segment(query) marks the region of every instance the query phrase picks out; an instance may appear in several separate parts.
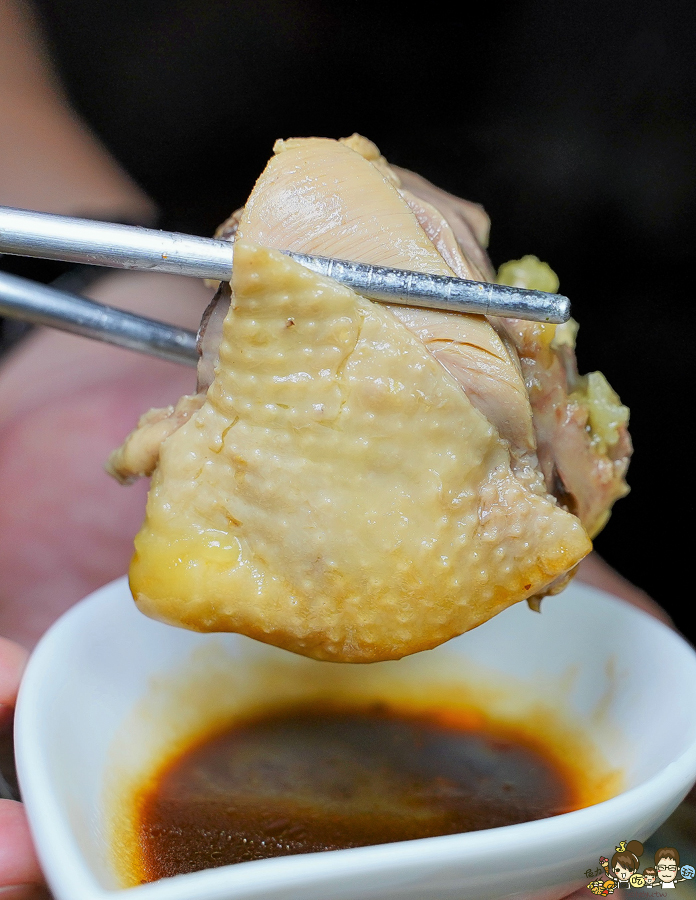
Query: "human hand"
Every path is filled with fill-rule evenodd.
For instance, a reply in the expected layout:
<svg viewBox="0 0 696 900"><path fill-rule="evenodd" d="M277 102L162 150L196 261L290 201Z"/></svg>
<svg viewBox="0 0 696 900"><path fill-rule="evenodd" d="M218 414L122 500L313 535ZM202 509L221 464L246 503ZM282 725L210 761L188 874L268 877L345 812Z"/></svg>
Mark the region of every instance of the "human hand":
<svg viewBox="0 0 696 900"><path fill-rule="evenodd" d="M129 177L70 106L47 54L38 18L27 0L0 0L0 204L57 213L147 223L155 218L155 206Z"/></svg>
<svg viewBox="0 0 696 900"><path fill-rule="evenodd" d="M102 470L109 451L119 444L148 405L166 405L195 387L195 370L48 330L37 332L11 354L0 367L0 559L0 631L30 648L58 615L91 590L125 572L132 549L132 538L143 515L146 483L123 489ZM193 280L170 276L120 274L107 277L94 287L94 298L195 330L212 292ZM0 900L39 900L47 895L21 803L4 798L0 802ZM0 767L10 772L12 712L28 650L0 637L0 730L4 728L9 760L0 759Z"/></svg>
<svg viewBox="0 0 696 900"><path fill-rule="evenodd" d="M631 583L605 562L596 552L593 552L579 564L577 579L582 582L605 591L623 599L649 613L671 627L673 623L667 612L642 590Z"/></svg>
<svg viewBox="0 0 696 900"><path fill-rule="evenodd" d="M37 900L47 896L43 885L43 877L32 844L22 804L13 799L0 799L0 899L5 900ZM11 746L12 713L14 708L20 677L26 662L27 652L20 646L10 641L0 638L0 731L5 738L2 742L3 749ZM4 761L4 754L0 754L0 766Z"/></svg>
<svg viewBox="0 0 696 900"><path fill-rule="evenodd" d="M148 405L166 405L196 384L193 371L58 333L40 330L0 363L0 630L29 648L65 608L98 585L124 572L131 552L131 536L143 513L145 484L125 491L103 473L103 462ZM155 208L70 107L48 59L30 3L20 0L0 0L0 204L72 215L147 223L154 221ZM193 281L162 276L130 276L107 278L96 287L95 299L195 329L211 292ZM29 900L48 896L32 844L22 805L14 800L0 799L0 900ZM12 712L27 650L8 640L0 639L0 751L6 747L11 758Z"/></svg>
<svg viewBox="0 0 696 900"><path fill-rule="evenodd" d="M105 474L103 466L111 450L118 446L147 408L175 403L181 394L195 390L195 370L62 333L42 329L20 345L0 367L0 552L0 633L30 648L52 622L75 601L128 569L133 537L142 519L147 486L144 481L125 489ZM120 273L102 278L91 293L96 299L195 330L213 291L194 280L165 275Z"/></svg>

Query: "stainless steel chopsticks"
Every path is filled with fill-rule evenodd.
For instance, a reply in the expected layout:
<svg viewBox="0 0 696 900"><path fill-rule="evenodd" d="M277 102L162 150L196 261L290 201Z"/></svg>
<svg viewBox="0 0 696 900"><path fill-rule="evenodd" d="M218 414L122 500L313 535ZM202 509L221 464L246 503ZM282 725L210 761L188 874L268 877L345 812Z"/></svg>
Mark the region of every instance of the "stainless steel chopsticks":
<svg viewBox="0 0 696 900"><path fill-rule="evenodd" d="M144 228L61 216L0 206L0 253L30 256L118 268L156 271L226 281L232 278L234 244L230 242ZM380 301L444 310L528 319L560 324L570 317L570 304L565 296L500 285L439 276L283 251L293 259L314 271L342 282L366 297Z"/></svg>
<svg viewBox="0 0 696 900"><path fill-rule="evenodd" d="M0 315L55 328L141 352L167 360L195 366L198 360L195 333L154 320L110 307L79 296L39 284L31 280L0 272Z"/></svg>

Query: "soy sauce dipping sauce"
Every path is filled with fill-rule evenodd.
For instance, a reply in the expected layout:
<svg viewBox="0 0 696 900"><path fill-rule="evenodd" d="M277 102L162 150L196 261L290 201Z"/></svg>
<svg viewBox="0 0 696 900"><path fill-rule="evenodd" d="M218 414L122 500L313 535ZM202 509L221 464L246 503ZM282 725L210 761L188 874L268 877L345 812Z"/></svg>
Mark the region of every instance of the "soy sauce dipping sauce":
<svg viewBox="0 0 696 900"><path fill-rule="evenodd" d="M274 711L239 722L191 747L162 770L141 798L138 836L142 854L142 882L248 860L370 845L484 829L548 817L575 808L573 784L555 761L520 736L471 727L469 722L439 713L412 713L380 704L361 708L312 704Z"/></svg>

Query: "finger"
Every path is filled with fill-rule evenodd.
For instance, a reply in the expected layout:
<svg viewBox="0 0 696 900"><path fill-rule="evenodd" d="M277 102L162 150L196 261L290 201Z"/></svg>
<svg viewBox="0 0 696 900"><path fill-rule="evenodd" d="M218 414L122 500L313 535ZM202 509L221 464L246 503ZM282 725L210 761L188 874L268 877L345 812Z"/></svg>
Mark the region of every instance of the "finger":
<svg viewBox="0 0 696 900"><path fill-rule="evenodd" d="M27 889L29 885L43 885L44 879L33 846L24 808L21 803L10 800L1 800L0 805L0 887L9 887ZM5 899L1 893L0 898Z"/></svg>
<svg viewBox="0 0 696 900"><path fill-rule="evenodd" d="M673 623L667 613L643 591L631 583L605 562L596 552L592 552L588 557L581 562L578 571L578 580L611 593L642 609L665 623L673 627Z"/></svg>
<svg viewBox="0 0 696 900"><path fill-rule="evenodd" d="M15 703L20 680L28 655L26 650L19 645L0 636L0 707L13 708Z"/></svg>
<svg viewBox="0 0 696 900"><path fill-rule="evenodd" d="M45 886L33 884L27 884L4 887L0 887L0 900L51 900L51 896L48 890Z"/></svg>
<svg viewBox="0 0 696 900"><path fill-rule="evenodd" d="M31 647L51 623L74 602L127 570L132 551L132 540L144 516L146 483L124 488L104 473L104 463L110 452L121 443L145 409L175 403L181 394L195 390L195 370L49 330L38 332L0 366L0 632ZM129 307L179 325L197 323L211 293L190 279L141 275L136 278L107 278L99 283L99 299L116 306Z"/></svg>

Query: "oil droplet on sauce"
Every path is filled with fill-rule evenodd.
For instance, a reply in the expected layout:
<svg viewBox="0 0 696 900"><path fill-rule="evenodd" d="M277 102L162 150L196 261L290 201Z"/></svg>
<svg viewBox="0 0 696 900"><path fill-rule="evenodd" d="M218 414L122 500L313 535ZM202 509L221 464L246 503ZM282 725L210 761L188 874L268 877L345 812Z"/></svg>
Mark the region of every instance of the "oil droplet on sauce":
<svg viewBox="0 0 696 900"><path fill-rule="evenodd" d="M376 844L484 829L549 817L578 807L573 776L554 755L510 728L500 730L445 709L413 712L386 704L334 705L314 702L262 714L233 723L223 731L204 736L164 766L142 791L138 803L138 835L141 882L243 861Z"/></svg>

